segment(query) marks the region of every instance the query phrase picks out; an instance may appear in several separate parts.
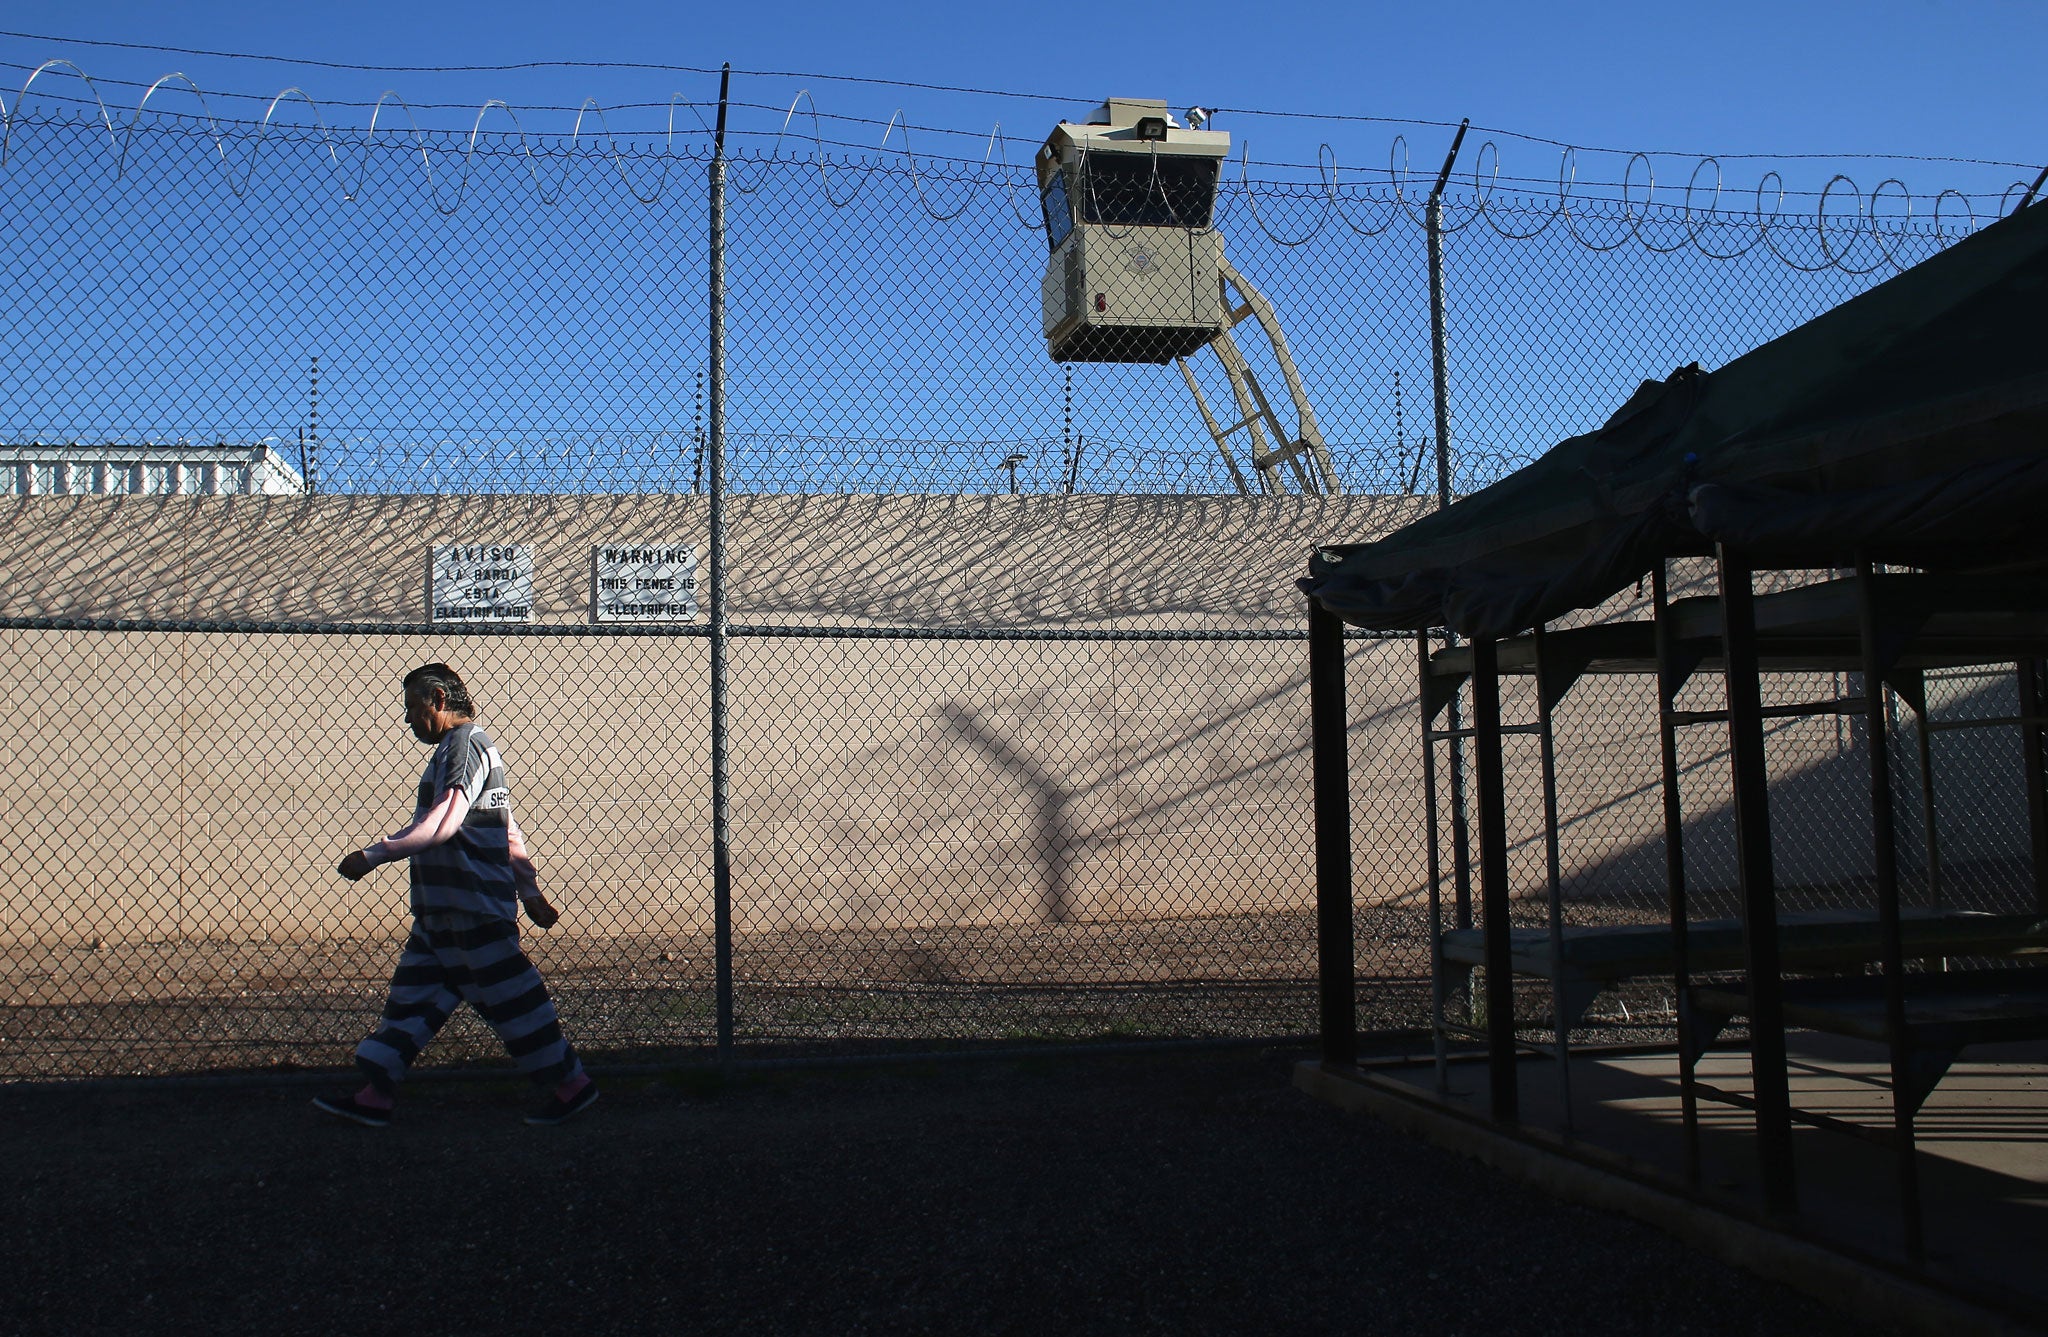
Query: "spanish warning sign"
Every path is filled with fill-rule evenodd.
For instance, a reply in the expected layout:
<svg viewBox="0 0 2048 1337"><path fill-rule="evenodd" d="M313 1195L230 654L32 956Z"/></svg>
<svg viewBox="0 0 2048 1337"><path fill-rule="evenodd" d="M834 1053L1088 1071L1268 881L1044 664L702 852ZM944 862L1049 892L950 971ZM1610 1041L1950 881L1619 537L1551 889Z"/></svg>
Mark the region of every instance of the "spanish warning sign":
<svg viewBox="0 0 2048 1337"><path fill-rule="evenodd" d="M428 619L433 623L531 622L533 602L533 549L527 544L453 544L431 546Z"/></svg>

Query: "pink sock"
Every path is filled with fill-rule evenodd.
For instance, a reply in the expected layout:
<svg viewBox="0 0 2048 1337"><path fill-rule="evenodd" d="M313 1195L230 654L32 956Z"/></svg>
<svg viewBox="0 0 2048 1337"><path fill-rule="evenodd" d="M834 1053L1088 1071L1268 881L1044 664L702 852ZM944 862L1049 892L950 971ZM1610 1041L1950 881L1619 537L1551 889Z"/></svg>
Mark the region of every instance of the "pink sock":
<svg viewBox="0 0 2048 1337"><path fill-rule="evenodd" d="M554 1094L558 1100L569 1101L590 1084L591 1080L587 1072L579 1071L574 1077L556 1086Z"/></svg>
<svg viewBox="0 0 2048 1337"><path fill-rule="evenodd" d="M379 1091L372 1084L367 1084L354 1095L355 1102L364 1107L383 1110L391 1110L395 1103L392 1097Z"/></svg>

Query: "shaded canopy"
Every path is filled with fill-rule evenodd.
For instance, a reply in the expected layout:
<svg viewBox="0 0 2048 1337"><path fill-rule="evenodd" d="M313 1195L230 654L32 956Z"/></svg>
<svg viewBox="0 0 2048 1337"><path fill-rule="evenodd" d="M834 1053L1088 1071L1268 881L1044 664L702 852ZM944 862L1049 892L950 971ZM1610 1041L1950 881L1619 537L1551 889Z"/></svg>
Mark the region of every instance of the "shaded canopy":
<svg viewBox="0 0 2048 1337"><path fill-rule="evenodd" d="M1786 565L1846 565L1860 550L1876 560L1949 568L2042 560L2048 551L2048 203L2024 209L1709 374L1692 365L1642 386L1600 429L1561 442L1524 469L1376 542L1319 548L1300 587L1347 622L1381 630L1451 629L1471 637L1500 638L1603 601L1667 557L1706 553L1723 541Z"/></svg>

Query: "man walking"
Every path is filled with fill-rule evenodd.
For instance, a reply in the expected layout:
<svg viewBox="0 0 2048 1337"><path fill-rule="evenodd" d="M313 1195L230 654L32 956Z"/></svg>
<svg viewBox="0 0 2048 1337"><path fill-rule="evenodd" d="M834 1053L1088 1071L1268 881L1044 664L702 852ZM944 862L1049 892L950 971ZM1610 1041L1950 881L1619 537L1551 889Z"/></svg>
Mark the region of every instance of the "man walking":
<svg viewBox="0 0 2048 1337"><path fill-rule="evenodd" d="M352 1095L317 1098L313 1103L325 1112L375 1128L390 1124L396 1090L408 1067L463 1001L473 1005L526 1075L550 1094L526 1123L557 1125L592 1105L599 1093L565 1038L540 975L518 944L517 914L521 903L537 928L550 928L560 916L540 892L533 864L512 811L502 759L492 739L477 725L466 685L448 664L434 663L415 668L404 680L405 716L416 738L436 747L420 782L412 821L399 831L342 859L337 871L354 882L382 863L410 860L412 926L395 971L379 1027L354 1052L367 1083Z"/></svg>

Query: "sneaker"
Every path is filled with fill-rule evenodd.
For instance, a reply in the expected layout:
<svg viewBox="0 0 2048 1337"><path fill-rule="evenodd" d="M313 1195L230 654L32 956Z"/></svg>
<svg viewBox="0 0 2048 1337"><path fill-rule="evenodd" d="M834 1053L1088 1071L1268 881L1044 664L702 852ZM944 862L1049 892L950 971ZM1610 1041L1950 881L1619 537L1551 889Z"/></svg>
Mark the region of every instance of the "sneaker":
<svg viewBox="0 0 2048 1337"><path fill-rule="evenodd" d="M342 1096L316 1097L311 1103L322 1111L368 1127L379 1128L389 1127L392 1119L392 1111L387 1108L381 1108L360 1104L352 1094Z"/></svg>
<svg viewBox="0 0 2048 1337"><path fill-rule="evenodd" d="M566 1100L551 1094L545 1104L525 1118L525 1124L539 1126L551 1126L561 1124L595 1103L598 1097L598 1089L595 1082L586 1084L576 1095Z"/></svg>

